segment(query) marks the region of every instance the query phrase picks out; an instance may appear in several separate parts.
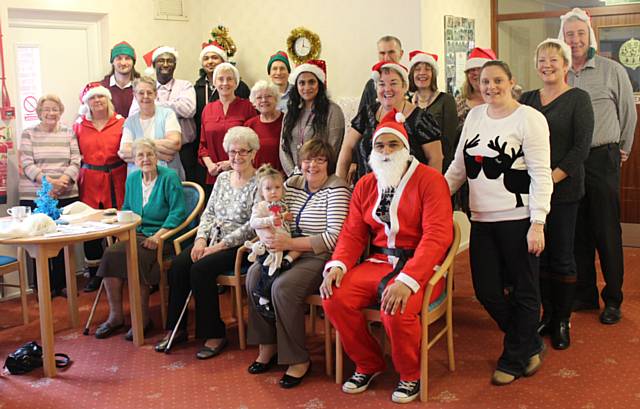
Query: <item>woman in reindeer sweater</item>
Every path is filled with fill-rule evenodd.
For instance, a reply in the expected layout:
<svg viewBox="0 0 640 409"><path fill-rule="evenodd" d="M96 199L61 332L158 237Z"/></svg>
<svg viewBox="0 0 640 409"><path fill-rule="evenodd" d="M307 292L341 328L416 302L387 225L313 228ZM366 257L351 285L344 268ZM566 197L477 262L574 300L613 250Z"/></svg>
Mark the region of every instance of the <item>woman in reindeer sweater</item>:
<svg viewBox="0 0 640 409"><path fill-rule="evenodd" d="M549 131L545 117L533 108L518 103L512 96L513 79L508 65L500 61L491 61L484 64L481 72L480 89L486 104L475 107L468 114L453 161L445 176L452 194L467 180L469 184L472 226L470 240L470 258L475 295L504 333L504 347L491 381L496 385L506 385L521 376L532 376L541 366L542 340L536 331L540 313L539 274L539 256L544 248L544 223L550 208L550 200L553 187L550 165Z"/></svg>

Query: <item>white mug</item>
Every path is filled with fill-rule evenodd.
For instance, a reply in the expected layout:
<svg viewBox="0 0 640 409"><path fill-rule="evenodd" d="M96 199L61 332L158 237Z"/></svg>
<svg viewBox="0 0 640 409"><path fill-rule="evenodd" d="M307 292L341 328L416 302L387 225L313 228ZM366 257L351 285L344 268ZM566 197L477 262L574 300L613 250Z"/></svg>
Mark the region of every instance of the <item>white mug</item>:
<svg viewBox="0 0 640 409"><path fill-rule="evenodd" d="M12 216L13 219L19 221L31 215L31 208L27 206L14 206L14 207L7 209L7 213Z"/></svg>
<svg viewBox="0 0 640 409"><path fill-rule="evenodd" d="M129 210L123 210L117 212L117 221L120 223L126 223L133 222L135 218L134 213L133 211Z"/></svg>

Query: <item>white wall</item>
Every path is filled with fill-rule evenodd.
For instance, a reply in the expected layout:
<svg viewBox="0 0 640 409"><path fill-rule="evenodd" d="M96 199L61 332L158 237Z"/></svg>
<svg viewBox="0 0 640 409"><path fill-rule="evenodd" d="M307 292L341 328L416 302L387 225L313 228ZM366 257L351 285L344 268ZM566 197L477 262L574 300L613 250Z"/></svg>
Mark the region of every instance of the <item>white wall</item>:
<svg viewBox="0 0 640 409"><path fill-rule="evenodd" d="M313 1L287 0L272 1L268 0L221 0L214 2L203 2L203 23L205 36L213 25L221 23L229 28L238 48L236 59L243 78L250 86L257 80L266 78L266 64L270 55L279 49L286 50L286 39L293 28L303 26L318 34L322 43L321 58L327 61L329 91L334 98L360 96L364 84L369 77L371 67L377 60L376 40L384 35L391 34L401 39L405 50L418 48L421 42L420 31L420 0L406 0L394 2L379 0L333 0ZM408 52L404 59L406 64Z"/></svg>
<svg viewBox="0 0 640 409"><path fill-rule="evenodd" d="M468 18L475 20L475 41L477 47L487 48L491 48L491 19L490 0L476 0L462 1L440 0L421 0L421 36L423 51L434 53L439 56L440 69L438 79L438 84L445 84L444 59L445 52L444 45L444 15L450 15Z"/></svg>

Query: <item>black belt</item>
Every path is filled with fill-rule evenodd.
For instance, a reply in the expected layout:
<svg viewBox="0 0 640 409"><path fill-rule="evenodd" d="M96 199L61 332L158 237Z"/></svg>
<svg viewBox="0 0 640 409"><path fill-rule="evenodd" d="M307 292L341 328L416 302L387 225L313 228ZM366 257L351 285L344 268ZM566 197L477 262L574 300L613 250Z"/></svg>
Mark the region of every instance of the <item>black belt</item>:
<svg viewBox="0 0 640 409"><path fill-rule="evenodd" d="M104 165L93 165L86 163L82 163L82 168L91 170L104 172L109 174L110 188L111 203L111 207L116 208L117 206L116 196L114 183L113 179L112 170L113 170L127 164L123 161L118 161L113 163Z"/></svg>
<svg viewBox="0 0 640 409"><path fill-rule="evenodd" d="M393 270L382 278L379 284L377 294L378 300L381 304L382 298L382 294L388 283L391 279L398 275L410 257L411 258L416 250L412 249L385 248L383 247L371 246L370 251L371 254L382 254L399 258Z"/></svg>
<svg viewBox="0 0 640 409"><path fill-rule="evenodd" d="M82 168L83 168L96 171L101 171L106 173L110 173L111 171L112 170L127 164L123 161L119 161L110 164L102 165L93 165L86 163L82 163Z"/></svg>

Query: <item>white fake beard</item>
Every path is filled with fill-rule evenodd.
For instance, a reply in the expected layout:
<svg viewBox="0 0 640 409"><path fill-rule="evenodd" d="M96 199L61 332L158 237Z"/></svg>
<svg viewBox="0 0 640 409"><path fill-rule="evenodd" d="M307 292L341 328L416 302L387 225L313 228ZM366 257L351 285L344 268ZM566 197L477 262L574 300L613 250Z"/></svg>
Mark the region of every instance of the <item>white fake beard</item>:
<svg viewBox="0 0 640 409"><path fill-rule="evenodd" d="M385 155L372 150L369 160L369 164L377 179L379 186L383 189L390 187L397 187L407 168L407 163L411 157L408 149L405 148L388 155Z"/></svg>

